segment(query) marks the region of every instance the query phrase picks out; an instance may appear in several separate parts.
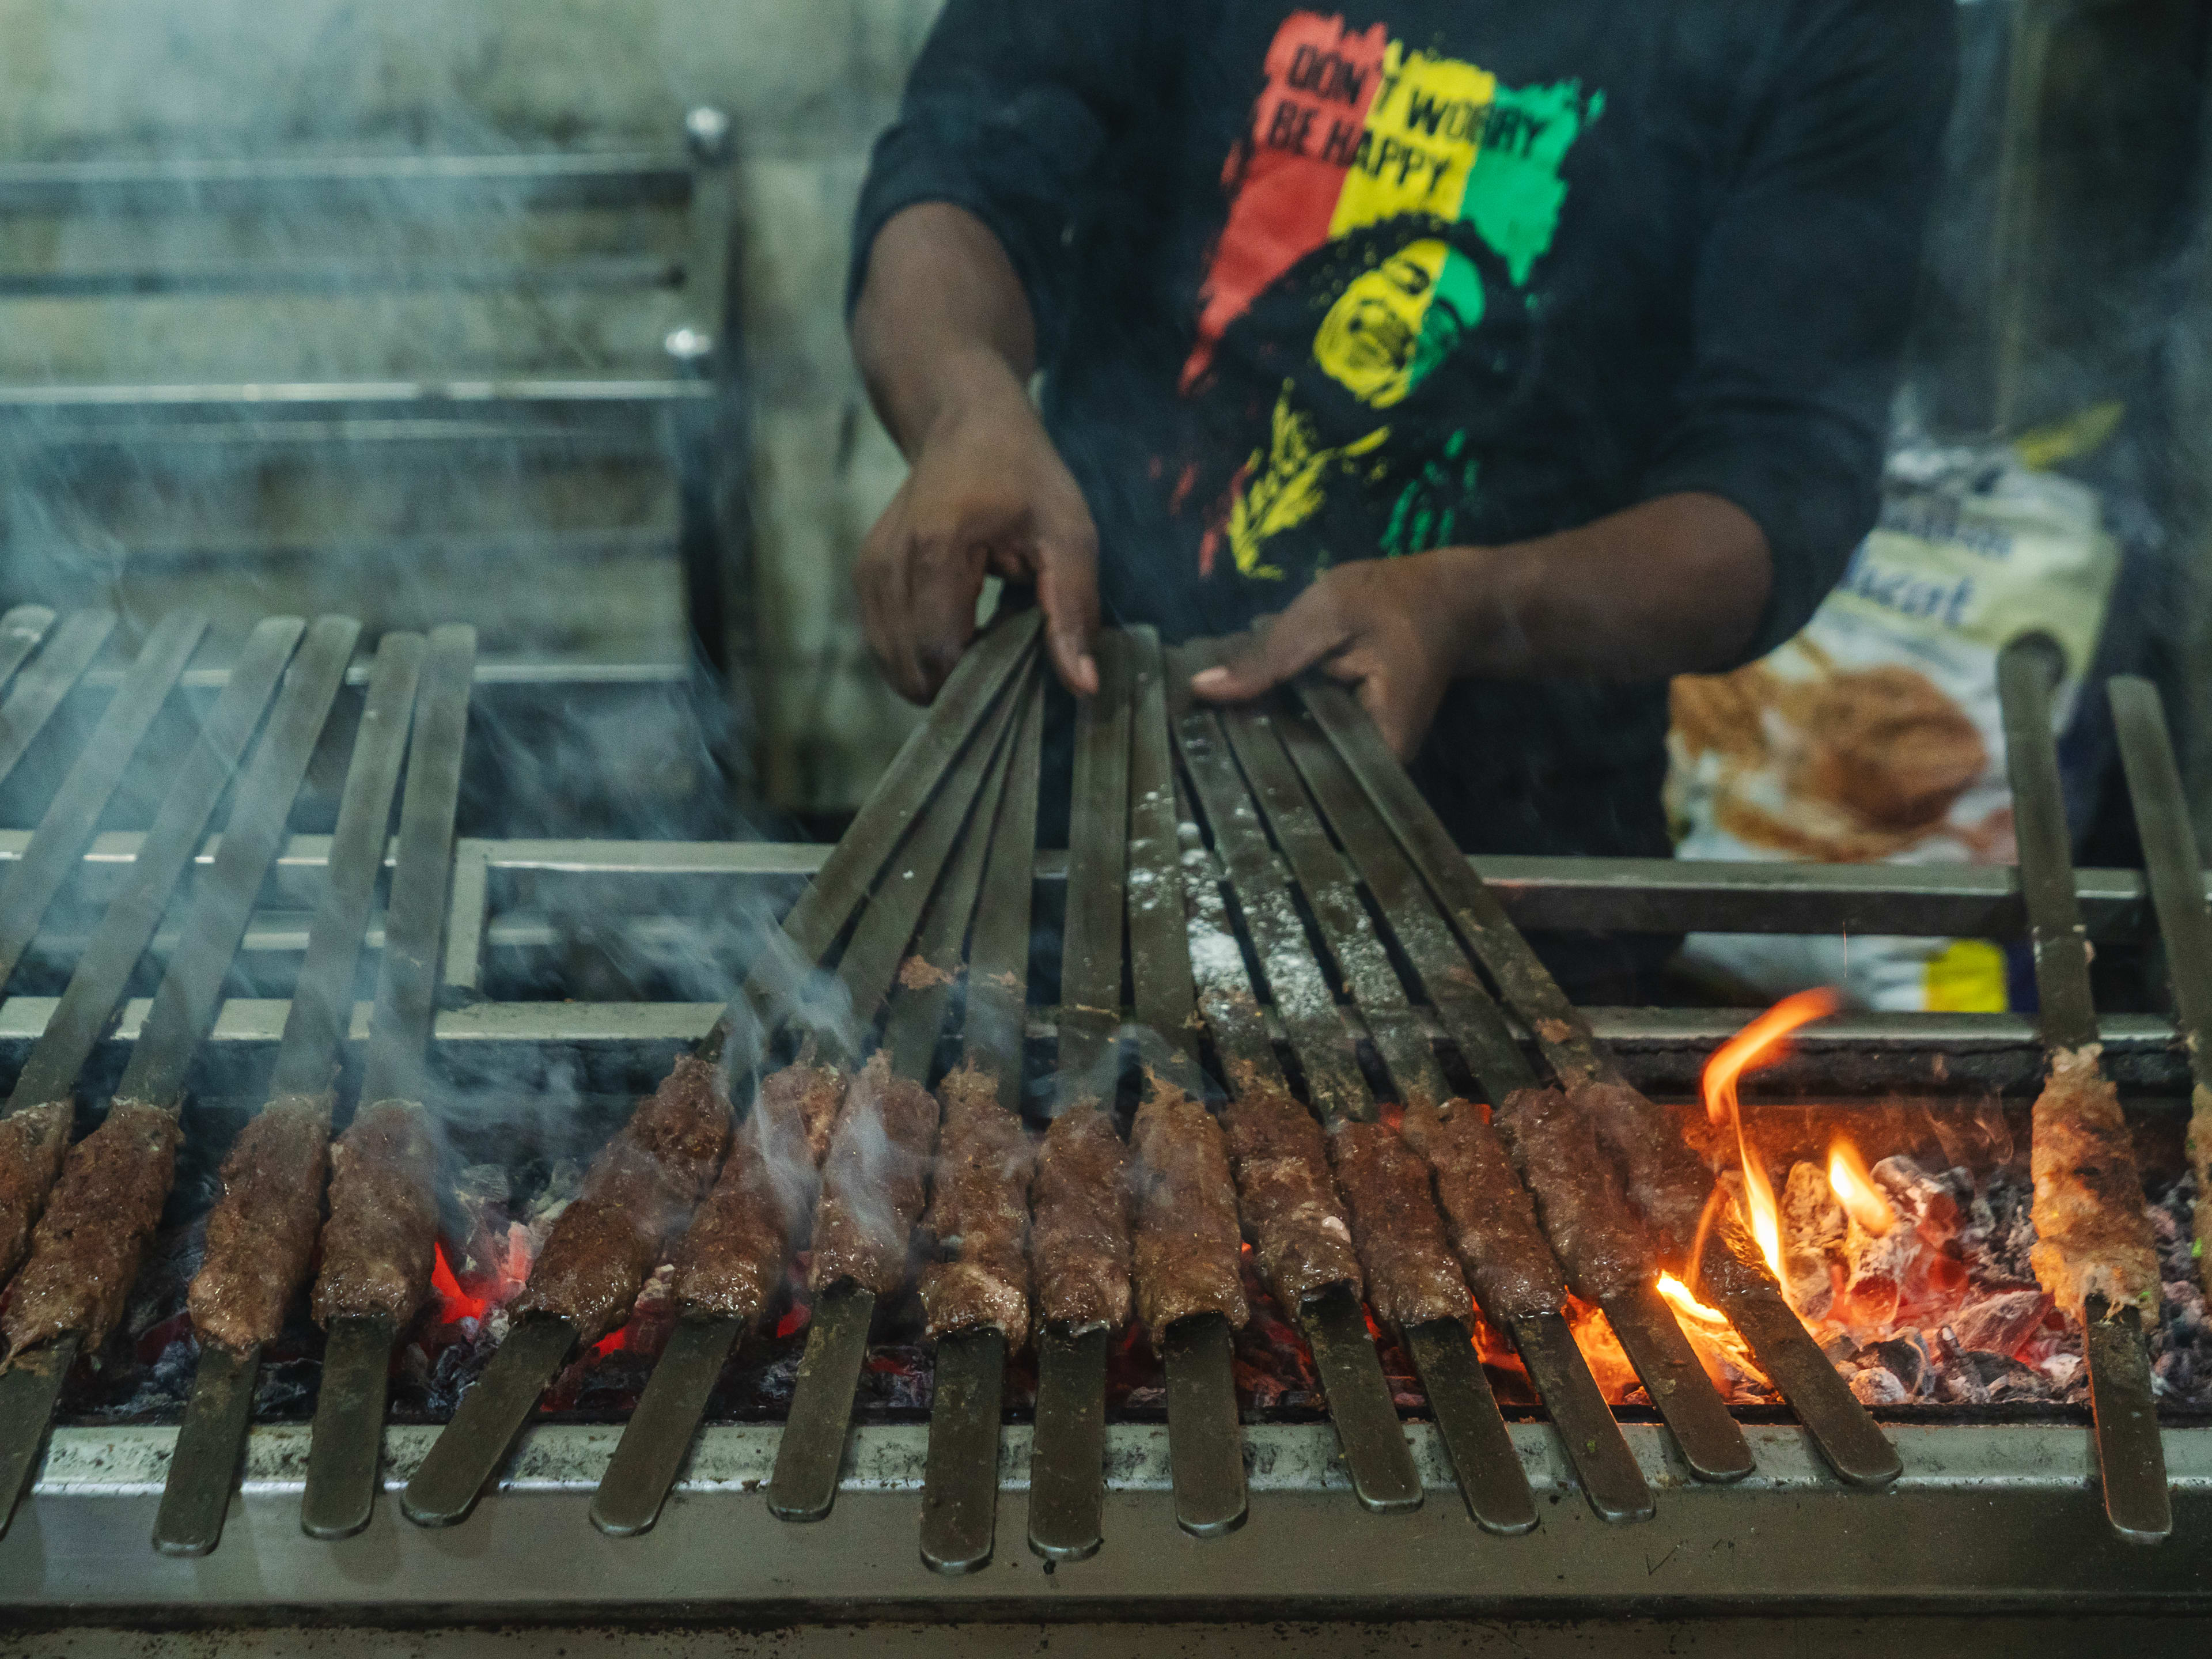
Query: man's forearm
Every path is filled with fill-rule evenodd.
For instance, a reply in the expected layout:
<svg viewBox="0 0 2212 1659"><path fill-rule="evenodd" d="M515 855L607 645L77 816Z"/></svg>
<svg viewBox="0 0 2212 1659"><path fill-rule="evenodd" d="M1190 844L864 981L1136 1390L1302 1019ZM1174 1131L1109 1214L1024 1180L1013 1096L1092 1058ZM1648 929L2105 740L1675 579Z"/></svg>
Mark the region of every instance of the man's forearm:
<svg viewBox="0 0 2212 1659"><path fill-rule="evenodd" d="M875 240L851 327L854 353L878 414L910 459L931 428L964 397L1023 391L1035 366L1035 328L1026 296L1004 249L987 225L966 210L948 204L927 202L905 209L887 220Z"/></svg>
<svg viewBox="0 0 2212 1659"><path fill-rule="evenodd" d="M1734 504L1715 495L1682 494L1662 497L1571 531L1499 547L1440 550L1439 592L1458 611L1455 635L1464 645L1454 676L1508 678L1566 677L1637 681L1723 668L1738 659L1753 638L1772 585L1771 553L1759 525Z"/></svg>

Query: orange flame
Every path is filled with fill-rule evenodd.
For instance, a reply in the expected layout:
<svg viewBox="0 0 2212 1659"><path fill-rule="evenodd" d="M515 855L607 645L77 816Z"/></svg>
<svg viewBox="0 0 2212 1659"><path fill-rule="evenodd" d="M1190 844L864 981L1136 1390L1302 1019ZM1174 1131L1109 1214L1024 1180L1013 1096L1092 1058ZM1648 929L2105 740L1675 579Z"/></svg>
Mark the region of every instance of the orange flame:
<svg viewBox="0 0 2212 1659"><path fill-rule="evenodd" d="M1725 1328L1729 1322L1725 1316L1717 1310L1699 1301L1685 1284L1670 1273L1662 1273L1658 1279L1656 1287L1661 1294L1677 1311L1701 1323L1718 1328Z"/></svg>
<svg viewBox="0 0 2212 1659"><path fill-rule="evenodd" d="M1847 1139L1838 1139L1832 1146L1827 1173L1832 1188L1843 1207L1865 1232L1877 1237L1888 1233L1898 1222L1894 1209L1875 1182L1858 1150Z"/></svg>
<svg viewBox="0 0 2212 1659"><path fill-rule="evenodd" d="M1745 1137L1737 1085L1740 1076L1754 1062L1772 1051L1790 1031L1835 1012L1840 1002L1836 993L1826 988L1792 994L1751 1022L1715 1054L1703 1073L1702 1089L1710 1120L1716 1124L1734 1122L1753 1231L1769 1267L1786 1285L1782 1251L1779 1206L1762 1164L1752 1157Z"/></svg>
<svg viewBox="0 0 2212 1659"><path fill-rule="evenodd" d="M481 1319L489 1305L488 1298L469 1296L461 1287L447 1260L441 1243L434 1243L434 1267L430 1283L440 1301L439 1322L450 1324L464 1318Z"/></svg>

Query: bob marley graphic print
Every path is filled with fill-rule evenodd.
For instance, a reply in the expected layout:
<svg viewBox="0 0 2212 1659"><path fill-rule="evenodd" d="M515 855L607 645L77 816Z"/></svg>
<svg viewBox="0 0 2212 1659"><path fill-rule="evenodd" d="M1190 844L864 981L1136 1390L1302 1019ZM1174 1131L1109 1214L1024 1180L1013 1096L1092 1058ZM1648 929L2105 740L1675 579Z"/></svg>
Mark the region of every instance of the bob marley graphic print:
<svg viewBox="0 0 2212 1659"><path fill-rule="evenodd" d="M1451 405L1473 415L1510 399L1528 364L1528 323L1542 301L1539 275L1571 195L1561 162L1604 106L1604 94L1574 78L1515 88L1475 63L1411 48L1380 22L1355 32L1339 16L1297 10L1285 20L1266 50L1264 88L1223 172L1228 216L1199 284L1194 343L1178 380L1184 398L1224 407L1198 422L1206 455L1189 458L1179 478L1177 511L1200 513L1200 574L1209 577L1224 557L1248 580L1302 586L1339 549L1395 555L1443 544L1474 520L1483 478L1467 427L1421 391L1449 363ZM1264 404L1260 429L1222 477L1224 424L1245 423ZM1331 536L1349 520L1382 527L1349 544Z"/></svg>

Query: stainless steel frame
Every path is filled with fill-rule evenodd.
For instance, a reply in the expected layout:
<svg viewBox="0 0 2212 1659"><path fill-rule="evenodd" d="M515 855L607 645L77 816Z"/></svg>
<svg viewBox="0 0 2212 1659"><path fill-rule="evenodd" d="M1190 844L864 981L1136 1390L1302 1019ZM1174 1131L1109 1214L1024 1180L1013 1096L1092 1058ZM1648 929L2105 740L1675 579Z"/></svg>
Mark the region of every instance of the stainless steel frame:
<svg viewBox="0 0 2212 1659"><path fill-rule="evenodd" d="M1658 1428L1631 1424L1626 1431L1658 1496L1658 1518L1638 1528L1607 1528L1581 1503L1548 1429L1525 1424L1513 1429L1544 1519L1534 1534L1508 1539L1480 1532L1458 1504L1433 1499L1414 1514L1370 1515L1353 1502L1328 1426L1248 1426L1251 1521L1231 1537L1195 1540L1173 1525L1164 1425L1109 1428L1105 1548L1090 1561L1048 1565L1016 1549L981 1575L950 1580L923 1570L915 1544L927 1431L919 1425L858 1429L830 1518L804 1528L771 1519L763 1495L780 1431L729 1425L707 1430L660 1527L634 1540L603 1536L585 1513L619 1431L615 1425L536 1428L470 1524L433 1533L402 1522L397 1497L436 1431L389 1430L385 1499L367 1532L337 1545L307 1539L298 1524L306 1428L257 1428L223 1549L198 1561L162 1558L144 1546L175 1431L167 1429L59 1430L46 1472L0 1552L0 1606L99 1613L188 1605L203 1616L287 1607L356 1618L557 1616L649 1607L796 1615L821 1607L1060 1617L1116 1614L1435 1617L1487 1609L1596 1615L1674 1609L2204 1608L2212 1597L2212 1430L2166 1431L2179 1534L2166 1549L2134 1550L2111 1537L2092 1481L2086 1431L2066 1425L1892 1427L1907 1471L1894 1490L1873 1495L1839 1489L1796 1427L1750 1427L1759 1472L1736 1487L1700 1487L1671 1461ZM1026 1527L1028 1429L1012 1427L1001 1443L1000 1534L1018 1539ZM1432 1430L1410 1429L1425 1485L1441 1489L1450 1478Z"/></svg>
<svg viewBox="0 0 2212 1659"><path fill-rule="evenodd" d="M682 935L678 892L696 895L702 882L757 891L781 908L818 868L830 848L795 842L464 840L457 844L437 1043L449 1063L467 1071L493 1054L526 1072L533 1060L593 1054L607 1063L633 1056L632 1076L608 1086L649 1088L675 1046L703 1036L720 1007L706 1002L517 1001L484 999L501 967L555 957L567 944L564 918L588 908L598 927L623 930L640 941ZM1999 866L1856 866L1486 857L1474 860L1521 927L1622 931L1870 932L2002 937L2025 928L2013 871ZM1897 1091L2032 1092L2041 1077L2042 1055L2031 1020L2017 1014L1863 1013L1831 1020L1800 1036L1790 1056L1762 1074L1762 1088L1778 1092L1820 1085L1850 1096ZM1732 1010L1601 1007L1592 1023L1634 1079L1648 1089L1688 1093L1705 1060L1741 1022ZM2191 1085L2187 1061L2172 1024L2161 1015L2108 1014L2101 1021L2109 1063L2141 1110L2182 1110ZM242 947L247 969L304 949L307 880L327 859L327 837L295 836L278 861L277 900L296 892L301 908L264 910ZM2083 870L2076 885L2092 939L2128 939L2149 926L2148 890L2139 872ZM283 1019L283 1001L237 998L226 1006L212 1041L218 1050L273 1045ZM20 1054L42 1026L51 1000L18 995L0 1005L0 1065ZM100 836L86 853L88 895L96 899L136 854L138 836L118 831ZM75 941L58 931L34 948L57 962L73 959ZM28 832L0 830L0 867L21 854ZM1048 853L1038 859L1039 880L1048 887L1065 879L1064 859ZM134 1001L110 1041L127 1045L144 1010ZM1036 1011L1033 1040L1053 1033L1052 1010ZM220 837L210 837L198 857L210 860Z"/></svg>
<svg viewBox="0 0 2212 1659"><path fill-rule="evenodd" d="M1174 1527L1164 1425L1111 1428L1105 1548L1094 1560L1053 1567L1011 1550L986 1574L950 1581L923 1569L915 1547L927 1428L875 1425L854 1433L831 1518L806 1529L775 1522L762 1493L781 1431L772 1425L708 1429L660 1527L636 1540L603 1536L586 1514L620 1425L544 1425L532 1431L501 1480L502 1496L462 1528L430 1533L400 1522L397 1498L434 1431L392 1428L383 1511L361 1537L330 1545L299 1532L305 1426L257 1427L223 1549L200 1561L168 1560L144 1547L175 1434L172 1429L64 1427L0 1558L0 1606L48 1612L261 1619L304 1608L372 1622L507 1616L546 1620L670 1607L778 1618L819 1609L1038 1617L1328 1616L1820 1609L2212 1609L2212 1427L2165 1430L2179 1537L2157 1551L2117 1544L2101 1515L2085 1426L2043 1419L1981 1425L1889 1424L1908 1471L1894 1492L1864 1495L1836 1486L1796 1426L1748 1426L1759 1471L1741 1486L1701 1489L1674 1463L1656 1426L1626 1430L1660 1498L1658 1519L1638 1528L1607 1528L1580 1501L1549 1427L1514 1425L1543 1522L1518 1540L1480 1534L1457 1504L1431 1501L1413 1515L1368 1515L1352 1498L1326 1425L1246 1426L1251 1522L1232 1538L1198 1541ZM436 1049L448 1077L515 1076L557 1060L616 1088L644 1088L720 1013L717 1003L489 1000L507 965L562 948L561 918L578 907L636 928L681 927L684 896L726 884L774 902L805 884L828 849L778 843L469 841L458 845ZM1531 927L1859 928L2004 933L2021 921L2010 871L1478 860L1516 921ZM1801 1080L1850 1098L1899 1088L2031 1091L2042 1061L2030 1023L2010 1015L1860 1015L1807 1034L1791 1063ZM1741 1023L1729 1010L1594 1010L1595 1030L1646 1087L1687 1090L1707 1053ZM2147 1112L2182 1104L2188 1079L2170 1024L2151 1016L2107 1016L2108 1054ZM2143 882L2129 872L2083 872L2077 884L2093 933L2123 938L2146 921ZM275 1049L287 1005L244 997L225 1005L211 1049L250 1062ZM1000 1536L1026 1531L1028 1429L1003 1437ZM0 1064L36 1036L51 1004L23 995L0 1005ZM273 959L301 947L301 918L275 908L258 918L247 947ZM136 836L102 836L86 853L88 889L128 867ZM328 841L297 836L280 866L295 884L323 866ZM1433 1430L1410 1426L1425 1484L1449 1480ZM147 1009L130 1006L109 1045L134 1042ZM1054 1010L1032 1010L1031 1042L1049 1046ZM0 831L0 863L21 855L25 836ZM1064 879L1060 861L1046 859L1041 884Z"/></svg>

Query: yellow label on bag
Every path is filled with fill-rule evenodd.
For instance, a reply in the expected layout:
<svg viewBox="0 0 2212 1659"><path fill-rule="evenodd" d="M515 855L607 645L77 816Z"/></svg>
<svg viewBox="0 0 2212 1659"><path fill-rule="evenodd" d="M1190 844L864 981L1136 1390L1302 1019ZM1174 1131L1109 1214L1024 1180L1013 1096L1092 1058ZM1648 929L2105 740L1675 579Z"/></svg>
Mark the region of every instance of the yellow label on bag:
<svg viewBox="0 0 2212 1659"><path fill-rule="evenodd" d="M1934 1012L2005 1012L2008 1006L2007 962L2002 949L1984 940L1957 939L1926 963L1924 970L1925 1009Z"/></svg>

